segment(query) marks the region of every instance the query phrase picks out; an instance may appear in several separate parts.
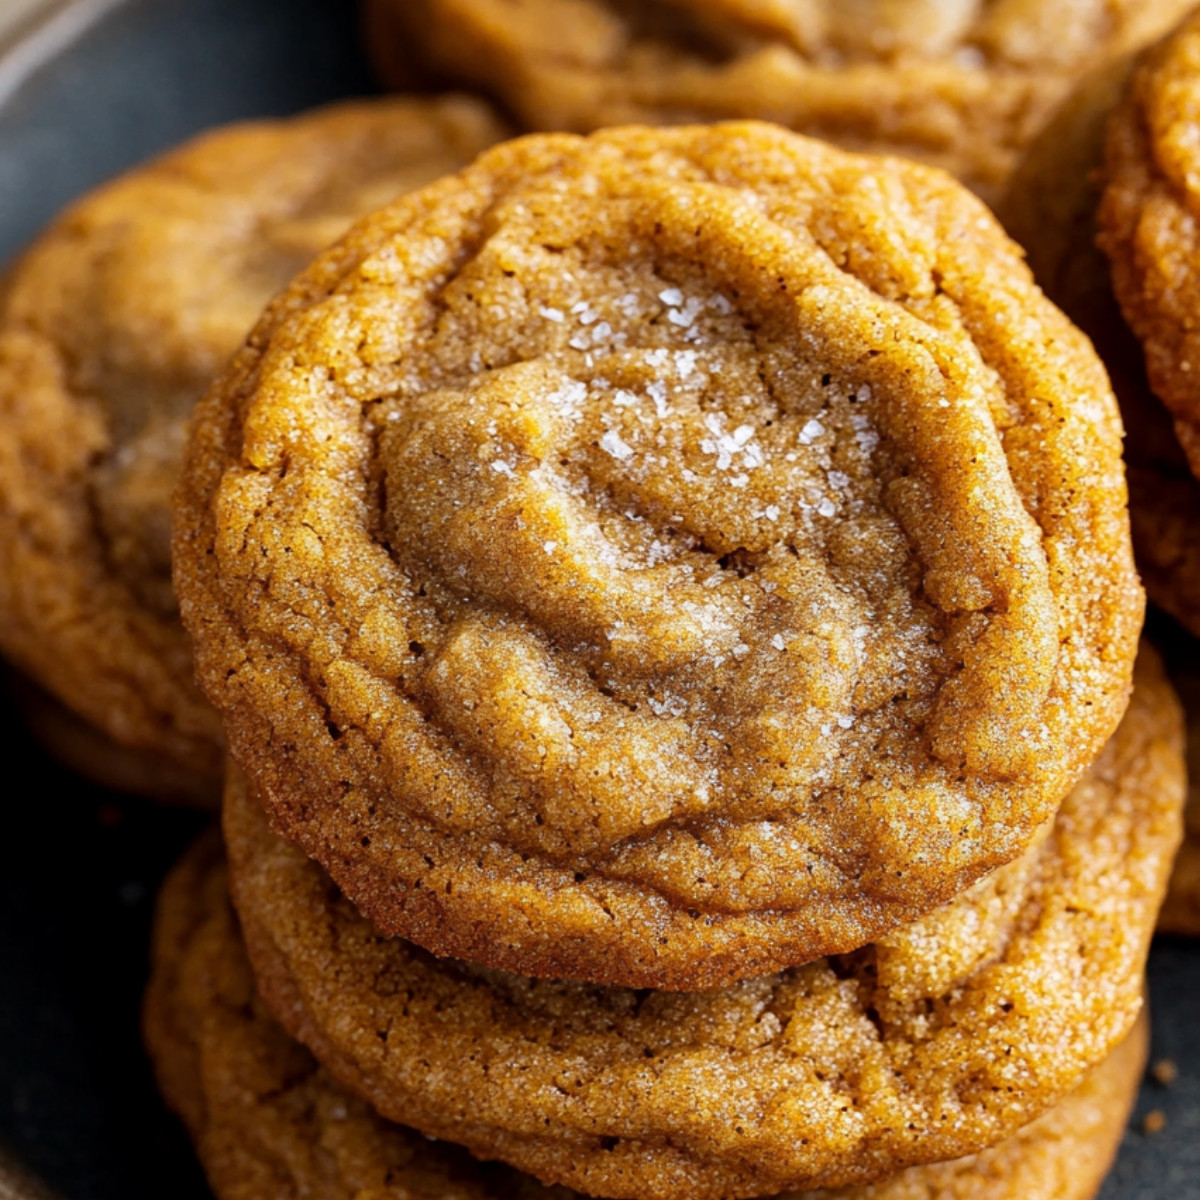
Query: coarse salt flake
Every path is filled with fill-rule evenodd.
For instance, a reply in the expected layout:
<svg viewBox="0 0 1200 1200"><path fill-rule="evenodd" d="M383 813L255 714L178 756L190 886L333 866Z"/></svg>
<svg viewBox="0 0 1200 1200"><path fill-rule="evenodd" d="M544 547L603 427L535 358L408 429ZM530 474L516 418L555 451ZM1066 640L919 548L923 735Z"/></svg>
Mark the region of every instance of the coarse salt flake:
<svg viewBox="0 0 1200 1200"><path fill-rule="evenodd" d="M634 455L634 449L624 442L615 430L608 430L601 439L600 445L608 454L622 462L628 461Z"/></svg>
<svg viewBox="0 0 1200 1200"><path fill-rule="evenodd" d="M817 438L824 434L825 430L821 422L813 418L806 423L799 435L799 439L801 443L806 445L810 444Z"/></svg>
<svg viewBox="0 0 1200 1200"><path fill-rule="evenodd" d="M561 324L564 320L564 315L562 311L556 308L543 306L539 308L539 314L545 319Z"/></svg>
<svg viewBox="0 0 1200 1200"><path fill-rule="evenodd" d="M655 381L647 386L647 392L655 404L657 416L661 419L668 415L669 411L666 386L660 381Z"/></svg>

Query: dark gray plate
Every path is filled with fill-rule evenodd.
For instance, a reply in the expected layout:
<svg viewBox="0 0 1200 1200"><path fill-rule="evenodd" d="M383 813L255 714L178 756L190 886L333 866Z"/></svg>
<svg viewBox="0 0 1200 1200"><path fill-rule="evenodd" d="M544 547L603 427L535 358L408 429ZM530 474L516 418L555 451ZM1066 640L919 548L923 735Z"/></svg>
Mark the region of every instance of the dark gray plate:
<svg viewBox="0 0 1200 1200"><path fill-rule="evenodd" d="M208 1195L184 1137L157 1101L137 1033L152 896L162 874L202 823L200 818L101 792L80 782L31 747L16 714L0 703L0 746L10 770L0 846L0 1161L14 1155L68 1200L191 1200ZM353 0L74 0L0 53L0 262L12 255L59 207L98 181L205 126L239 117L284 114L327 100L373 90L356 44ZM1171 1057L1181 1070L1174 1087L1145 1086L1134 1125L1152 1108L1164 1111L1168 1126L1156 1137L1130 1132L1103 1200L1200 1200L1200 944L1157 944L1150 963L1157 1057Z"/></svg>

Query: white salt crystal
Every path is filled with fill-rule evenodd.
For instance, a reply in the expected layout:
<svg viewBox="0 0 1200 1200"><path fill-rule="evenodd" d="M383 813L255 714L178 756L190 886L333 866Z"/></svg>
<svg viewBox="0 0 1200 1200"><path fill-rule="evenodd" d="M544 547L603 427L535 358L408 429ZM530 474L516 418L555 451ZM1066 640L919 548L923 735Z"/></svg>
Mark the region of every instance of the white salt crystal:
<svg viewBox="0 0 1200 1200"><path fill-rule="evenodd" d="M623 462L627 461L634 455L634 450L624 442L615 430L610 430L605 433L600 442L600 447L613 457Z"/></svg>

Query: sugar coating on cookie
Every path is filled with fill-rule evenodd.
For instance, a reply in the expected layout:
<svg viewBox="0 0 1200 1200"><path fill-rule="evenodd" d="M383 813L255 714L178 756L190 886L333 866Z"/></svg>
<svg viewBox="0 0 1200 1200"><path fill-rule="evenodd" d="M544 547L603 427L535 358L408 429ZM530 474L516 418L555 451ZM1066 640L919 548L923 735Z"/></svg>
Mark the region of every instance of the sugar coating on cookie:
<svg viewBox="0 0 1200 1200"><path fill-rule="evenodd" d="M1195 129L1200 97L1200 15L1186 19L1173 34L1144 54L1137 64L1124 97L1110 119L1104 172L1105 188L1099 213L1100 241L1111 261L1114 287L1124 315L1142 343L1151 387L1175 417L1177 430L1194 472L1200 474L1200 345L1194 314L1200 299L1200 235L1195 227L1200 195Z"/></svg>
<svg viewBox="0 0 1200 1200"><path fill-rule="evenodd" d="M462 1149L388 1122L343 1088L276 1024L259 999L226 890L226 875L215 837L194 846L168 878L158 902L153 966L145 1004L145 1038L166 1101L184 1119L218 1200L290 1200L319 1195L325 1200L444 1200L577 1200L579 1193L546 1186L503 1165L476 1162ZM972 1158L909 1169L867 1188L792 1194L791 1200L1088 1200L1116 1152L1146 1057L1147 1023L1144 1014L1130 1036L1063 1101L1005 1142Z"/></svg>
<svg viewBox="0 0 1200 1200"><path fill-rule="evenodd" d="M351 102L290 120L241 124L209 133L90 194L63 213L10 270L0 302L0 647L47 690L122 746L144 749L200 776L220 774L220 724L194 684L190 648L180 624L170 581L170 504L191 407L252 325L267 299L358 216L460 165L504 135L499 123L477 101L453 100Z"/></svg>
<svg viewBox="0 0 1200 1200"><path fill-rule="evenodd" d="M308 858L270 831L252 791L235 772L226 787L225 823L234 894L261 992L279 1018L340 1081L390 1118L533 1173L602 1196L692 1200L869 1182L911 1165L957 1158L999 1142L1059 1100L1126 1035L1140 1007L1144 959L1180 836L1184 786L1180 711L1152 649L1139 659L1137 688L1124 722L1037 846L935 913L857 952L705 993L669 993L530 979L431 956L404 940L382 938Z"/></svg>
<svg viewBox="0 0 1200 1200"><path fill-rule="evenodd" d="M728 118L768 119L854 149L904 154L948 169L989 200L995 197L1022 146L1032 138L1077 77L1098 64L1156 38L1190 7L1186 0L769 0L373 0L368 6L368 42L384 75L397 84L424 73L492 91L531 129L589 130L634 122L675 124Z"/></svg>
<svg viewBox="0 0 1200 1200"><path fill-rule="evenodd" d="M681 989L709 986L854 947L934 907L1021 852L1113 730L1125 705L1143 605L1129 550L1119 419L1103 371L1086 341L1044 298L984 207L945 176L911 164L853 156L765 125L523 138L365 221L281 297L199 410L176 511L176 579L204 687L225 718L234 753L262 787L274 824L319 861L378 926L436 951L532 974Z"/></svg>

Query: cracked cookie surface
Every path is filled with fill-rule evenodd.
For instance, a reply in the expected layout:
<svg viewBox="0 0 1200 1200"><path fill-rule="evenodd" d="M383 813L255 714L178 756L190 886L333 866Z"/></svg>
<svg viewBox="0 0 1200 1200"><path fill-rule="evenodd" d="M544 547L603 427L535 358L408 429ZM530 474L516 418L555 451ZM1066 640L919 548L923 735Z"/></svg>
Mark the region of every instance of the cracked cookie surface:
<svg viewBox="0 0 1200 1200"><path fill-rule="evenodd" d="M635 122L672 124L730 118L768 119L857 150L903 154L948 169L990 201L999 192L1015 158L1078 77L1106 60L1148 43L1191 7L1183 0L789 0L372 0L368 7L368 38L384 75L397 83L424 72L496 93L530 129L586 130Z"/></svg>
<svg viewBox="0 0 1200 1200"><path fill-rule="evenodd" d="M1125 705L1143 602L1131 561L1117 409L1089 344L1045 299L985 208L946 176L912 164L853 156L769 126L748 124L521 139L364 222L282 295L199 410L176 508L175 575L203 686L224 716L234 755L261 786L274 826L321 862L378 926L438 952L526 973L653 987L703 988L855 947L934 908L1023 850L1112 732Z"/></svg>
<svg viewBox="0 0 1200 1200"><path fill-rule="evenodd" d="M220 850L215 837L197 845L172 872L159 899L153 966L145 1007L146 1040L166 1101L183 1117L218 1200L366 1200L578 1200L580 1193L545 1185L504 1165L478 1163L457 1146L431 1141L415 1131L385 1121L344 1089L278 1026L259 999L229 901ZM1063 1101L1007 1141L972 1158L910 1169L868 1187L793 1194L785 1200L1085 1200L1093 1195L1116 1151L1146 1058L1147 1022L1144 1013L1131 1035Z"/></svg>
<svg viewBox="0 0 1200 1200"><path fill-rule="evenodd" d="M389 1118L593 1195L665 1200L767 1195L788 1188L863 1184L914 1164L951 1159L998 1143L1060 1099L1127 1034L1140 1008L1143 964L1180 835L1184 785L1180 708L1152 649L1139 657L1137 686L1125 720L1036 847L927 918L859 951L710 992L681 994L535 980L431 956L401 939L385 939L335 890L325 872L269 829L255 797L236 771L227 785L225 819L234 896L261 992L282 1023L344 1084Z"/></svg>
<svg viewBox="0 0 1200 1200"><path fill-rule="evenodd" d="M217 793L221 759L219 720L195 686L190 647L181 627L170 579L170 502L192 405L250 328L267 299L359 215L462 164L503 135L500 125L475 101L386 101L344 104L289 120L243 124L209 133L91 193L62 214L9 271L0 301L0 639L3 650L43 687L115 742L211 782Z"/></svg>

